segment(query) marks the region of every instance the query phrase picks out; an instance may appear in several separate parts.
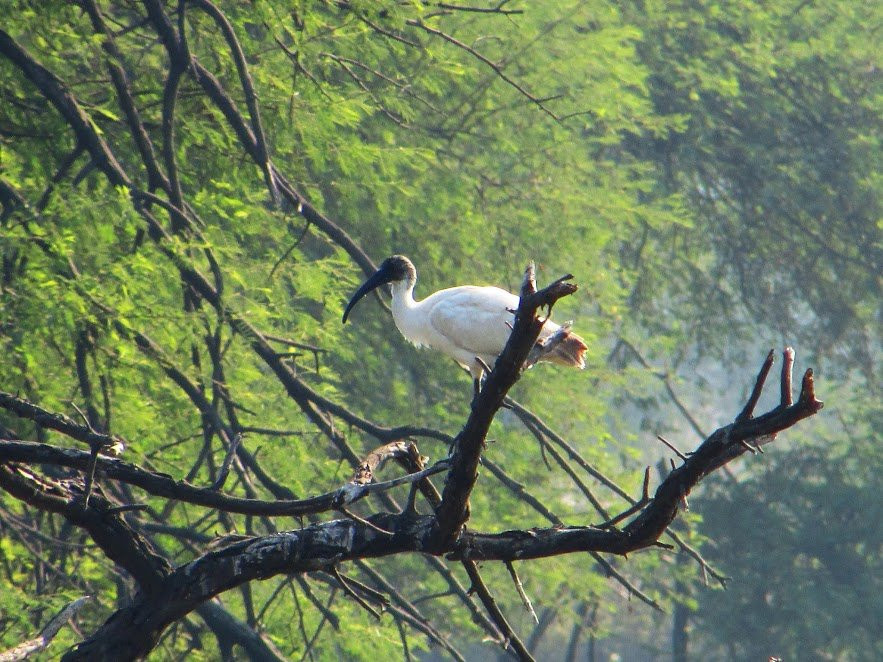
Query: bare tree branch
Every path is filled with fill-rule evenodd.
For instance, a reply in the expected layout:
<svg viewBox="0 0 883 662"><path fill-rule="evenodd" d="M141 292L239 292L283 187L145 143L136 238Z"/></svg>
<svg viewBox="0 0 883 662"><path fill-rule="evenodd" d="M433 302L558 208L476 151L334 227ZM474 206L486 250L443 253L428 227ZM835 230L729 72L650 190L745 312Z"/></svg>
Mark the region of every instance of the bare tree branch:
<svg viewBox="0 0 883 662"><path fill-rule="evenodd" d="M229 496L218 491L214 486L203 488L175 479L170 476L149 471L115 458L99 455L96 465L103 475L110 479L124 482L141 488L153 495L212 508L226 512L269 517L300 516L325 512L362 499L369 495L423 479L446 469L446 462L438 463L421 471L385 481L369 483L352 482L330 492L306 499L294 500L281 499L270 501ZM44 444L13 440L0 440L0 462L22 462L28 464L44 464L70 467L84 471L88 470L91 459L90 453L69 449L63 449Z"/></svg>
<svg viewBox="0 0 883 662"><path fill-rule="evenodd" d="M63 625L69 621L86 603L91 596L84 596L69 603L51 619L36 637L0 653L0 662L17 662L25 659L35 653L45 650L49 645Z"/></svg>

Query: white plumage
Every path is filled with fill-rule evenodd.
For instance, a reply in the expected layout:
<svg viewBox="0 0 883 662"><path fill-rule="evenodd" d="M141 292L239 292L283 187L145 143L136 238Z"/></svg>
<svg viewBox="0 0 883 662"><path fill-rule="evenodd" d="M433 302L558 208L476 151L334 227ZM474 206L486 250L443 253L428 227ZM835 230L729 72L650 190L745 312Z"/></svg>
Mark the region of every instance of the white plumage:
<svg viewBox="0 0 883 662"><path fill-rule="evenodd" d="M395 255L385 260L378 271L359 288L350 301L343 316L344 323L356 302L373 289L385 283L391 283L392 297L392 313L396 326L405 338L416 345L430 347L452 358L471 373L475 379L480 379L484 369L482 364L492 367L508 340L514 320L513 312L519 305L518 296L496 287L462 286L440 290L420 301L414 300L413 293L416 282L416 269L407 257ZM566 330L560 343L542 360L583 368L586 346L580 337ZM548 320L540 333L540 341L559 331L560 326Z"/></svg>

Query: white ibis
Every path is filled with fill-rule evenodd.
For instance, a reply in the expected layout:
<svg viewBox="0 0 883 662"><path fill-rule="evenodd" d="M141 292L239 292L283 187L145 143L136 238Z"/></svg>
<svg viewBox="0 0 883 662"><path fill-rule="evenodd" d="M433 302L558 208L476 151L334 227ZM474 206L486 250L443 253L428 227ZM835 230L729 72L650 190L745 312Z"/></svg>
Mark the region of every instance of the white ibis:
<svg viewBox="0 0 883 662"><path fill-rule="evenodd" d="M485 366L492 366L508 340L519 300L518 296L496 287L462 286L439 290L421 301L414 301L413 292L417 277L416 269L408 257L394 255L383 261L377 272L361 285L351 298L343 315L344 324L350 312L359 300L375 288L387 283L391 284L393 318L398 329L407 340L418 346L429 346L450 357L469 371L477 382L481 379ZM559 342L541 360L582 369L585 365L584 355L587 347L579 336L565 329ZM540 334L541 341L558 332L561 326L547 320Z"/></svg>

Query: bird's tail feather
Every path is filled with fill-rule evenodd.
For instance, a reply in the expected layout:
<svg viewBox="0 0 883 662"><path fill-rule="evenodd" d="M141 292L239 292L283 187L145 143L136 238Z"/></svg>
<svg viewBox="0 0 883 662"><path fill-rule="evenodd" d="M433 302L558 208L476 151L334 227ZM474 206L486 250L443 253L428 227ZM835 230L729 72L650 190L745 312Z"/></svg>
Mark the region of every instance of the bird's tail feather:
<svg viewBox="0 0 883 662"><path fill-rule="evenodd" d="M585 354L588 348L583 339L573 332L565 331L565 336L550 353L545 360L561 365L576 367L580 369L585 369Z"/></svg>

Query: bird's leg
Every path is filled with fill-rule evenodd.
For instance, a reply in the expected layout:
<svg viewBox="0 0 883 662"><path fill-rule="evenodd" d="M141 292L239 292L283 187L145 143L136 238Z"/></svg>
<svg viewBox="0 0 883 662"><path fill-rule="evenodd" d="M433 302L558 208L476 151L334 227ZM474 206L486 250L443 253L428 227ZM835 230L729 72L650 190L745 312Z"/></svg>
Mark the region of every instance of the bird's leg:
<svg viewBox="0 0 883 662"><path fill-rule="evenodd" d="M450 459L453 455L455 450L455 448L459 440L459 436L458 434L451 442L448 449L448 457L449 461Z"/></svg>
<svg viewBox="0 0 883 662"><path fill-rule="evenodd" d="M473 389L474 391L472 403L472 408L474 409L477 403L478 397L481 391L482 382L491 371L491 369L484 360L477 356L474 356L474 363L470 371L473 377Z"/></svg>
<svg viewBox="0 0 883 662"><path fill-rule="evenodd" d="M482 371L479 375L473 378L473 397L471 401L470 407L473 411L478 405L478 399L483 388L483 384L487 374Z"/></svg>

